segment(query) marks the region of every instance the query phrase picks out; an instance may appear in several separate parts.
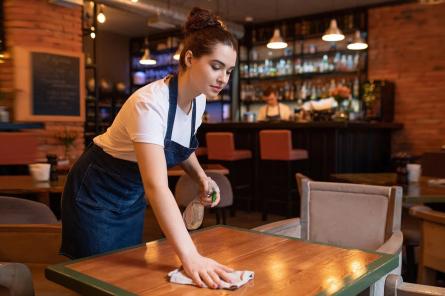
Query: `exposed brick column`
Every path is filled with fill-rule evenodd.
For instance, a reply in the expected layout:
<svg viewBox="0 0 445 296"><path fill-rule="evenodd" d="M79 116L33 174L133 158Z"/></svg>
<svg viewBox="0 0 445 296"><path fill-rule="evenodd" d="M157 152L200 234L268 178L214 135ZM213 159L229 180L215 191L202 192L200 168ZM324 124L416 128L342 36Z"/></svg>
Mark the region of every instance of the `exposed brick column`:
<svg viewBox="0 0 445 296"><path fill-rule="evenodd" d="M386 79L395 81L396 87L395 121L405 124L404 130L395 134L393 141L393 151L405 150L420 156L423 152L438 150L445 142L445 3L434 5L424 5L416 3L408 4L370 9L369 14L369 56L368 75L370 79Z"/></svg>
<svg viewBox="0 0 445 296"><path fill-rule="evenodd" d="M82 11L81 7L67 8L51 4L46 0L4 0L4 9L6 36L7 45L10 50L13 46L32 47L37 47L76 52L82 52ZM75 122L66 122L62 123L52 122L46 122L44 131L39 132L41 143L39 147L39 157L44 157L48 153L55 153L59 155L63 155L63 146L59 145L54 138L55 132L66 127L79 133L79 137L76 142L76 146L74 150L74 154L79 155L83 149L83 123ZM0 88L6 90L14 90L14 71L13 67L14 59L14 55L13 58L0 66ZM11 117L14 113L13 106L13 100L1 104L9 106Z"/></svg>

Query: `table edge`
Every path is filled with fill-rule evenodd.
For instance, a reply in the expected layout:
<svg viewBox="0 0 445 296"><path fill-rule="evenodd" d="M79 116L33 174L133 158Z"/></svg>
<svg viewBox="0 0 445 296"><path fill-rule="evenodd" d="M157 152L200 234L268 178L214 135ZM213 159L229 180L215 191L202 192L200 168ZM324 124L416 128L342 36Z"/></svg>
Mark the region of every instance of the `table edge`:
<svg viewBox="0 0 445 296"><path fill-rule="evenodd" d="M150 243L164 241L165 237L157 240L108 252L87 257L68 261L45 267L45 278L80 293L85 293L89 295L117 295L132 296L136 294L130 292L117 287L113 285L89 276L76 271L66 266L67 265L91 259L97 257L105 256L114 252L127 250L140 247ZM352 250L352 249L374 254L380 255L381 257L367 265L368 269L366 275L354 280L353 284L336 292L334 295L344 296L351 295L351 291L355 293L359 293L387 274L398 266L398 256L394 255L377 252L373 250L368 250L349 247L341 247L333 244L311 241L307 241L314 244L325 245L345 249ZM250 229L240 228L235 226L225 225L214 225L212 226L192 231L191 234L198 232L207 231L216 228L225 228L254 233L262 235L279 237L293 240L306 241L298 238L281 235L262 232ZM380 270L376 270L377 267L384 268Z"/></svg>

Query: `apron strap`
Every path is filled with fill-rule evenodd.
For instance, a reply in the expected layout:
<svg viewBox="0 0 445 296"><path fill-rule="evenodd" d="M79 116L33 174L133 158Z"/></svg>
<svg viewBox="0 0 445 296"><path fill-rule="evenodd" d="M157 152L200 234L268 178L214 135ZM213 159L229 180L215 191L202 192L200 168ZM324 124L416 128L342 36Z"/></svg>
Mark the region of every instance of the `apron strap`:
<svg viewBox="0 0 445 296"><path fill-rule="evenodd" d="M175 74L171 79L169 85L169 108L168 115L167 130L166 134L165 139L171 140L174 122L177 107L178 85L178 78ZM196 117L196 99L193 99L192 104L192 113L191 130L190 143L189 147L191 147L193 136L195 135Z"/></svg>
<svg viewBox="0 0 445 296"><path fill-rule="evenodd" d="M178 86L178 80L177 75L173 75L169 83L169 108L168 115L167 130L166 134L165 139L171 140L172 133L173 127L176 111L177 104Z"/></svg>
<svg viewBox="0 0 445 296"><path fill-rule="evenodd" d="M196 112L196 99L193 99L192 104L192 114L191 129L190 142L189 147L193 146L192 145L192 141L195 134L195 130Z"/></svg>

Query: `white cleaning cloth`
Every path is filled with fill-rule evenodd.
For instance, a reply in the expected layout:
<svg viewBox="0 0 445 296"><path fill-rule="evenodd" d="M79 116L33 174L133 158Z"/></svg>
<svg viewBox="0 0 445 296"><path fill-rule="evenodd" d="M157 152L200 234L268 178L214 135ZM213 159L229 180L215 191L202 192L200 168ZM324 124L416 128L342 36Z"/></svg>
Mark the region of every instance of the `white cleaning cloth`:
<svg viewBox="0 0 445 296"><path fill-rule="evenodd" d="M254 278L254 271L235 271L228 274L234 280L233 283L228 283L222 280L221 279L222 284L220 288L224 289L233 290L237 289L244 285L248 282ZM192 279L191 279L182 271L184 270L176 269L168 273L169 278L171 283L183 284L190 285L195 285Z"/></svg>

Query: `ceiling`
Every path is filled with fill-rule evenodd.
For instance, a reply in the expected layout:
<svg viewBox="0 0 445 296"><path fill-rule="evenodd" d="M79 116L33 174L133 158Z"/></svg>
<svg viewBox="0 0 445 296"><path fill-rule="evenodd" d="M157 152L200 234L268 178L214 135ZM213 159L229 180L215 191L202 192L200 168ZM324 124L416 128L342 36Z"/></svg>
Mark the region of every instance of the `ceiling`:
<svg viewBox="0 0 445 296"><path fill-rule="evenodd" d="M277 0L273 1L259 0L165 0L161 2L154 0L138 0L142 3L159 4L159 6L173 10L178 9L186 12L195 6L209 9L221 16L224 20L234 22L245 25L247 16L253 18L253 22L261 22L320 13L336 10L386 3L395 1L381 0L319 0L315 1L299 0ZM160 32L161 30L147 27L147 17L105 6L104 10L107 20L104 24L100 24L98 29L112 32L132 37L145 35Z"/></svg>

